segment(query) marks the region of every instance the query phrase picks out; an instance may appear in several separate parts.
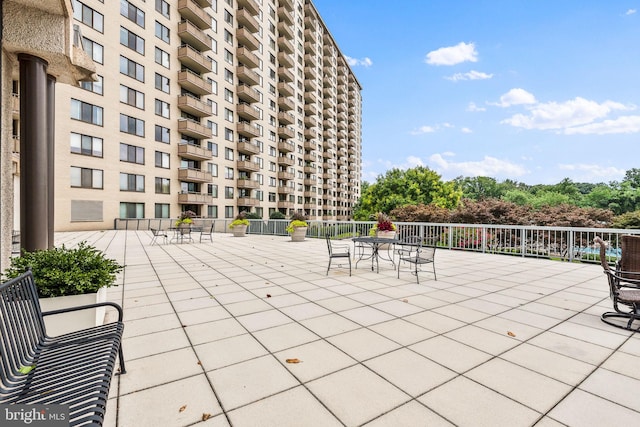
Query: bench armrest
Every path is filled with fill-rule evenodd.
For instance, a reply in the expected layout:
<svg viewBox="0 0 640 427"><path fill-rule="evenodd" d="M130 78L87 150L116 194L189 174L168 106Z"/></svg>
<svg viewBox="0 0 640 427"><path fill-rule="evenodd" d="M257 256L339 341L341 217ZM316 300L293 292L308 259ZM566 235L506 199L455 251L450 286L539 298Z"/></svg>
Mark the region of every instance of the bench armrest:
<svg viewBox="0 0 640 427"><path fill-rule="evenodd" d="M48 311L46 312L42 312L42 316L52 315L88 309L105 306L110 306L116 308L118 312L118 321L121 322L123 321L123 312L121 307L119 304L111 302L103 302L101 303L97 303L66 308L62 309Z"/></svg>

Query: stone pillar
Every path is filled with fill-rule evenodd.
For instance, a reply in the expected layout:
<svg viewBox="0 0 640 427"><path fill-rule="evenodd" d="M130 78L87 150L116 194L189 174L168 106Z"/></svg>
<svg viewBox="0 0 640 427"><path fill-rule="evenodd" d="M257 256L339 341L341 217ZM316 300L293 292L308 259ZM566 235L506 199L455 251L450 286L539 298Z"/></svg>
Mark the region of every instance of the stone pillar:
<svg viewBox="0 0 640 427"><path fill-rule="evenodd" d="M33 251L48 248L48 181L49 177L48 122L47 70L48 64L45 60L28 54L18 54L20 70L20 166L21 171L20 184L20 217L21 247L28 251Z"/></svg>
<svg viewBox="0 0 640 427"><path fill-rule="evenodd" d="M47 196L48 248L51 249L54 247L54 227L55 223L54 219L55 207L55 121L55 89L56 79L53 75L48 75L47 82L47 128L48 136L47 140L48 152L48 156L47 160L48 166L47 172L48 192Z"/></svg>

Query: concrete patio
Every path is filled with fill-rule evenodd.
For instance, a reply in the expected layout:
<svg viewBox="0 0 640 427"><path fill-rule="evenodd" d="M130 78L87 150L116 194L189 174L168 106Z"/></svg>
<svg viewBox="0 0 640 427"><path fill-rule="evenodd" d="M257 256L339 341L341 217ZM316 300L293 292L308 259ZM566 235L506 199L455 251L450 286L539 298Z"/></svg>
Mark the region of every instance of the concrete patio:
<svg viewBox="0 0 640 427"><path fill-rule="evenodd" d="M328 260L326 243L316 239L294 244L287 237L250 235L240 238L214 233L212 242L150 246L150 231L106 231L56 234L56 242L71 245L84 239L126 265L120 285L109 290L109 299L121 303L125 314L125 338L123 345L128 374L114 377L105 425L122 427L209 426L515 426L579 426L636 425L640 419L640 336L602 324L599 314L611 308L606 281L600 266L442 250L436 253L437 282L427 273L421 275L421 285L406 271L398 280L390 263L381 262L379 275L371 271L370 264L361 263L350 278L345 268L334 268L325 276Z"/></svg>

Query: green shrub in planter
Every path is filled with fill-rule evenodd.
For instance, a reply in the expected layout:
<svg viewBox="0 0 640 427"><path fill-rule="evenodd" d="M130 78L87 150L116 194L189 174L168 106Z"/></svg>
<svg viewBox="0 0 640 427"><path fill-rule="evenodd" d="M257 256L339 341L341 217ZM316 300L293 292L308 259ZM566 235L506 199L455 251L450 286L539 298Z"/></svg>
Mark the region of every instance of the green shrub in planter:
<svg viewBox="0 0 640 427"><path fill-rule="evenodd" d="M103 253L85 242L81 242L76 248L67 248L63 245L58 248L28 252L24 251L19 257L12 258L10 267L4 271L4 276L8 279L16 277L31 268L38 291L39 297L52 297L84 294L96 292L102 287L109 287L115 285L116 275L125 267L120 265L114 260L106 258Z"/></svg>

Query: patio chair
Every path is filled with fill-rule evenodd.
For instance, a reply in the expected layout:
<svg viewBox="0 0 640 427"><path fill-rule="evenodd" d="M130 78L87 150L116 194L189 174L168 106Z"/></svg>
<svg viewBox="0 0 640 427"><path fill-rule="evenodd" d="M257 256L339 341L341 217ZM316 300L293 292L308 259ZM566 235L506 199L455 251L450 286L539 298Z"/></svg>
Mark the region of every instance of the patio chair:
<svg viewBox="0 0 640 427"><path fill-rule="evenodd" d="M150 243L150 245L152 245L157 242L158 238L162 238L164 243L166 244L168 240L168 235L162 230L157 229L153 228L149 228L152 233L152 239Z"/></svg>
<svg viewBox="0 0 640 427"><path fill-rule="evenodd" d="M640 235L623 235L621 238L621 248L622 250L621 257L617 264L617 270L620 274L622 276L632 281L640 282Z"/></svg>
<svg viewBox="0 0 640 427"><path fill-rule="evenodd" d="M609 283L610 297L613 303L614 312L606 312L601 315L601 320L609 325L628 330L638 331L640 326L632 330L632 325L635 320L640 320L640 281L638 272L627 271L621 270L620 263L615 271L611 269L607 261L606 248L606 244L600 237L596 236L594 240L600 247L600 261ZM622 319L625 323L616 322L610 319ZM624 258L624 248L622 254Z"/></svg>
<svg viewBox="0 0 640 427"><path fill-rule="evenodd" d="M203 242L202 241L203 236L208 237L208 238L212 243L212 237L214 230L214 225L213 223L208 227L202 227L200 231L200 237L199 242Z"/></svg>
<svg viewBox="0 0 640 427"><path fill-rule="evenodd" d="M423 265L431 264L433 270L434 280L437 280L435 268L435 246L424 246L421 239L416 243L405 242L397 251L399 256L398 265L398 273L397 277L399 278L401 268L404 263L408 263L412 274L416 275L417 282L419 285L419 274Z"/></svg>
<svg viewBox="0 0 640 427"><path fill-rule="evenodd" d="M326 234L325 237L328 249L329 257L329 262L326 274L327 276L331 267L332 260L335 258L340 259L344 259L345 257L348 262L349 266L349 276L351 276L351 263L350 244L339 244L332 242L328 234Z"/></svg>

